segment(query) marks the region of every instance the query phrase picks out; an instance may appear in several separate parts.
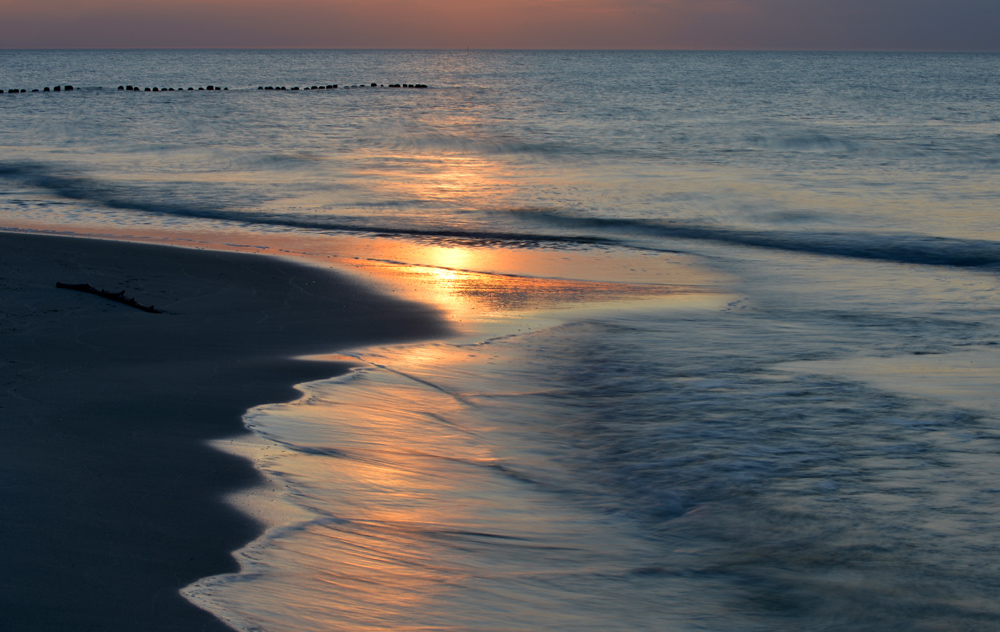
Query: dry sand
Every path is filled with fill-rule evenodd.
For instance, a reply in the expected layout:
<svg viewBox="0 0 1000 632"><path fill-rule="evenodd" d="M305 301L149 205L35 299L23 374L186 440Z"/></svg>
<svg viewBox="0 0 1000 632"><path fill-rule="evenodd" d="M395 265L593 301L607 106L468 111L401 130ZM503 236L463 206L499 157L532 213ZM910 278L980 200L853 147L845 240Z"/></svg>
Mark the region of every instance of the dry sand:
<svg viewBox="0 0 1000 632"><path fill-rule="evenodd" d="M251 463L205 446L205 440L244 433L240 417L250 406L296 398L293 384L330 377L347 369L342 365L295 360L291 356L329 352L363 345L446 335L447 327L430 308L377 295L358 284L326 272L270 257L59 237L0 233L0 629L6 631L229 630L223 623L183 599L177 590L199 578L237 569L230 553L258 535L261 526L220 501L223 494L261 481ZM96 296L55 287L56 282L89 284L126 294L167 312L153 315Z"/></svg>

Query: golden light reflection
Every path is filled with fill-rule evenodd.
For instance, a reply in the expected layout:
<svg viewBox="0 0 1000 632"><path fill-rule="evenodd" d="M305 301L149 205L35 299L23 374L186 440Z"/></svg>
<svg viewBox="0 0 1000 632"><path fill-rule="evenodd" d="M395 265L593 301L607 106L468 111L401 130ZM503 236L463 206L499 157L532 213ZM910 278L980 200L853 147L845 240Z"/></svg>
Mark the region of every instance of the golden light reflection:
<svg viewBox="0 0 1000 632"><path fill-rule="evenodd" d="M441 150L431 154L408 154L397 157L384 157L375 164L361 170L357 173L367 182L377 182L378 195L387 200L418 200L434 203L435 207L462 209L501 208L517 189L515 182L507 173L508 168L498 161L480 156L466 155L456 151ZM396 168L397 161L405 161L407 169L403 170Z"/></svg>
<svg viewBox="0 0 1000 632"><path fill-rule="evenodd" d="M468 248L450 247L448 248L437 248L430 252L431 257L427 264L444 270L466 270L475 269L476 255Z"/></svg>
<svg viewBox="0 0 1000 632"><path fill-rule="evenodd" d="M463 321L541 311L582 304L705 292L703 287L597 282L493 274L424 266L404 265L370 262L363 266L364 270L382 279L391 279L395 285L402 286L404 294L408 297L434 304L453 319Z"/></svg>
<svg viewBox="0 0 1000 632"><path fill-rule="evenodd" d="M282 256L352 274L363 282L391 295L434 305L450 319L473 328L475 323L517 315L617 301L666 297L701 296L723 292L731 280L701 266L695 257L671 253L647 253L617 249L540 247L522 248L451 242L417 242L397 238L307 234L298 235L186 230L134 230L80 227L71 231L35 224L10 227L43 232Z"/></svg>
<svg viewBox="0 0 1000 632"><path fill-rule="evenodd" d="M393 244L384 239L362 260L347 262L408 298L434 304L455 321L467 322L588 303L704 292L709 285L714 291L719 283L690 259L675 255L650 256L646 254L577 249L497 247L469 242ZM382 193L398 199L434 200L435 207L482 209L512 207L511 196L519 188L505 163L476 155L464 155L459 151L443 151L418 157L423 170L416 178L411 169L401 172L380 167L364 174L379 181Z"/></svg>
<svg viewBox="0 0 1000 632"><path fill-rule="evenodd" d="M254 422L274 436L293 436L298 449L270 466L293 484L295 502L320 515L265 543L267 574L264 583L225 584L207 594L206 601L230 612L234 606L252 622L276 620L301 630L426 630L435 613L448 613L449 624L439 629L495 629L493 603L517 609L525 620L542 621L541 604L564 598L554 577L577 575L581 567L614 573L622 571L622 548L607 556L603 546L593 548L592 519L574 503L553 503L549 488L524 482L542 473L541 480L560 481L559 467L543 456L548 453L546 434L524 436L525 428L506 424L507 407L496 418L483 413L498 401L517 401L529 389L544 392L545 383L525 382L518 345L456 345L441 342L374 349L365 353L366 368L352 376L307 386L308 396L296 404L269 406ZM498 587L505 592L496 600L480 598ZM255 589L266 591L266 599L246 598ZM575 629L565 621L551 629ZM641 550L634 558L647 559Z"/></svg>

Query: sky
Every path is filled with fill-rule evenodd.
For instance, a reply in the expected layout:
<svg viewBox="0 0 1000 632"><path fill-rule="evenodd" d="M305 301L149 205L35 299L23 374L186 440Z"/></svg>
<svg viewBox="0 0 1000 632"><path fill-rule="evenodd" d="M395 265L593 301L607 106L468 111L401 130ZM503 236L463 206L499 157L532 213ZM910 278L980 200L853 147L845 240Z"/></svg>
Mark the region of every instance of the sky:
<svg viewBox="0 0 1000 632"><path fill-rule="evenodd" d="M596 49L822 50L1000 51L1000 0L0 0L0 48L349 48Z"/></svg>

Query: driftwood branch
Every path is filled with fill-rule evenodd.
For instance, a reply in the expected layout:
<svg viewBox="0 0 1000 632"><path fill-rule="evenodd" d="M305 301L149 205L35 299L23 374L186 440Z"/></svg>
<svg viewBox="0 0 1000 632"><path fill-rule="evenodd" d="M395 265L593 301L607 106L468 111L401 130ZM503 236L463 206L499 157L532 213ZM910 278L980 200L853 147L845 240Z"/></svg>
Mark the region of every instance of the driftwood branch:
<svg viewBox="0 0 1000 632"><path fill-rule="evenodd" d="M107 299L112 300L143 311L151 313L164 313L151 305L147 306L139 303L133 298L126 297L123 291L116 293L110 292L102 289L98 289L89 284L68 284L57 281L56 286L58 288L74 290L97 295Z"/></svg>

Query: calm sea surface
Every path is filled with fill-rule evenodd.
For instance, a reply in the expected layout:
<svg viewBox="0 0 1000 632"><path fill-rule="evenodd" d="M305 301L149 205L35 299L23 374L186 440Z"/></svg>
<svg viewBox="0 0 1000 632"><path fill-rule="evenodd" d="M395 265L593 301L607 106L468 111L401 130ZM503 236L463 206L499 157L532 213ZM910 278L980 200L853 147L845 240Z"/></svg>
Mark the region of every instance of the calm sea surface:
<svg viewBox="0 0 1000 632"><path fill-rule="evenodd" d="M0 226L276 253L334 265L382 290L436 304L456 326L455 338L387 348L347 350L359 367L347 376L304 386L300 402L256 408L246 418L261 440L240 447L272 475L267 499L234 498L274 526L240 554L245 573L205 579L187 590L189 597L244 631L398 630L753 630L1000 630L1000 55L599 52L207 51L0 52ZM41 90L70 83L73 92Z"/></svg>

